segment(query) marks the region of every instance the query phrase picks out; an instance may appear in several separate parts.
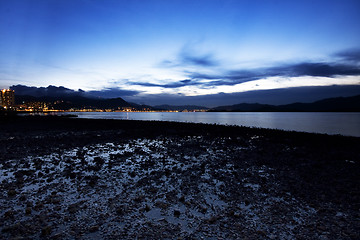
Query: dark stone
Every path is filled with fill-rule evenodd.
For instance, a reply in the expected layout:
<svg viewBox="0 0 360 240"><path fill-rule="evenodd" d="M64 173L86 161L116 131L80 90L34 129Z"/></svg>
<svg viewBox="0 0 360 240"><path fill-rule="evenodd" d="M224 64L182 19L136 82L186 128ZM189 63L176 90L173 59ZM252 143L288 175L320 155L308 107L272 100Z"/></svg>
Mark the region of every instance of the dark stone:
<svg viewBox="0 0 360 240"><path fill-rule="evenodd" d="M32 211L33 210L29 207L28 206L25 210L25 214L28 215L30 215Z"/></svg>
<svg viewBox="0 0 360 240"><path fill-rule="evenodd" d="M176 209L174 211L174 215L175 217L179 217L181 213L180 210Z"/></svg>
<svg viewBox="0 0 360 240"><path fill-rule="evenodd" d="M99 226L97 225L93 225L95 226L92 226L89 228L89 232L95 232L99 230Z"/></svg>
<svg viewBox="0 0 360 240"><path fill-rule="evenodd" d="M146 204L145 208L144 208L146 212L150 211L150 209L151 209L149 205Z"/></svg>
<svg viewBox="0 0 360 240"><path fill-rule="evenodd" d="M12 189L8 191L8 195L9 197L13 197L18 193L14 190Z"/></svg>
<svg viewBox="0 0 360 240"><path fill-rule="evenodd" d="M43 228L42 227L41 234L43 236L49 236L50 235L52 231L52 227L51 226L47 226Z"/></svg>
<svg viewBox="0 0 360 240"><path fill-rule="evenodd" d="M214 224L217 220L217 217L215 216L213 216L209 218L208 221L210 224Z"/></svg>
<svg viewBox="0 0 360 240"><path fill-rule="evenodd" d="M11 210L8 211L4 213L4 217L5 219L9 218L13 218L15 214L15 211Z"/></svg>

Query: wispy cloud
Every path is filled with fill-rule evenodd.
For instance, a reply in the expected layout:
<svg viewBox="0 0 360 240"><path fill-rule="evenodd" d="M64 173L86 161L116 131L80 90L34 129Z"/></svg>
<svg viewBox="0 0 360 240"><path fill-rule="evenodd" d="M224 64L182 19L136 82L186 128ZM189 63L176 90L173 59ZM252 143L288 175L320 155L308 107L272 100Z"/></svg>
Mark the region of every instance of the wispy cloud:
<svg viewBox="0 0 360 240"><path fill-rule="evenodd" d="M237 69L227 70L221 67L223 65L212 54L202 55L193 54L197 51L190 51L189 48L182 48L175 61L167 60L163 62L164 66L171 67L183 67L183 73L189 78L186 80L164 84L156 84L145 82L137 82L133 84L151 87L176 88L187 86L196 86L205 88L210 86L235 85L247 82L273 77L301 77L305 76L314 77L324 77L331 78L339 76L355 76L360 75L360 50L356 49L340 52L333 55L338 59L333 61L325 62L314 62L308 61L293 63L278 64L270 67L251 69Z"/></svg>
<svg viewBox="0 0 360 240"><path fill-rule="evenodd" d="M219 61L215 59L214 55L210 53L204 54L202 54L197 51L192 47L188 46L184 46L179 52L175 58L176 59L172 60L167 59L163 61L162 61L160 65L164 67L214 67L219 65Z"/></svg>
<svg viewBox="0 0 360 240"><path fill-rule="evenodd" d="M340 58L344 60L360 63L360 49L349 49L351 50L347 50L339 52L333 55Z"/></svg>
<svg viewBox="0 0 360 240"><path fill-rule="evenodd" d="M202 82L199 80L210 80L207 82L201 84L214 86L217 85L235 85L241 83L272 77L302 77L302 76L319 77L354 76L360 75L360 67L357 63L351 62L336 63L330 62L300 62L302 63L284 64L266 68L260 68L249 70L243 69L226 71L213 74L204 74L200 72L192 72L188 73L188 77L193 80L196 80L197 84ZM347 54L343 53L343 59L360 60L360 56L355 52L351 52L351 54Z"/></svg>
<svg viewBox="0 0 360 240"><path fill-rule="evenodd" d="M180 55L181 57L181 63L184 65L188 65L206 67L213 67L218 65L218 63L214 58L212 54L202 55L192 55L192 54L188 52L184 52Z"/></svg>
<svg viewBox="0 0 360 240"><path fill-rule="evenodd" d="M202 106L211 107L241 103L256 103L273 104L275 105L292 103L297 102L311 102L326 98L342 96L344 97L356 95L360 93L360 85L349 85L345 86L334 85L330 86L318 86L298 87L264 90L230 93L221 93L193 96L185 96L178 94L165 94L149 95L129 97L125 100L152 105L168 104L171 105L189 105L194 104Z"/></svg>
<svg viewBox="0 0 360 240"><path fill-rule="evenodd" d="M88 94L92 96L106 98L111 98L124 97L133 96L138 94L142 91L128 90L120 88L106 88L106 89L95 91L91 91L85 92Z"/></svg>
<svg viewBox="0 0 360 240"><path fill-rule="evenodd" d="M132 85L136 85L148 87L154 87L171 88L177 88L187 86L192 86L202 84L200 83L199 83L194 80L186 79L187 80L183 80L176 82L164 84L158 84L147 82L131 82Z"/></svg>

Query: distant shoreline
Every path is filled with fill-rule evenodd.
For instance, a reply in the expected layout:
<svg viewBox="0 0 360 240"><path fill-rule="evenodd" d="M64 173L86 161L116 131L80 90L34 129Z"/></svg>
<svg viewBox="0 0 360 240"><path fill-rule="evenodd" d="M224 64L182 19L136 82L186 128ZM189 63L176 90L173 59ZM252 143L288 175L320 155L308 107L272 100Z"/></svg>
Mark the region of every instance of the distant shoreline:
<svg viewBox="0 0 360 240"><path fill-rule="evenodd" d="M120 121L131 121L150 122L154 125L154 122L160 122L157 124L194 124L199 127L203 124L207 126L215 125L214 126L230 127L248 129L260 129L263 131L276 131L285 132L317 134L323 134L333 136L339 135L349 137L359 137L355 134L347 134L343 135L338 133L330 133L313 131L299 130L297 129L275 128L263 126L254 126L243 124L233 124L225 122L223 123L214 123L210 121L206 122L207 118L202 121L191 121L192 118L187 119L189 120L184 121L183 117L185 116L187 118L187 114L177 120L175 120L177 115L175 115L175 118L171 117L166 121L167 117L161 118L155 116L155 118L151 117L145 117L148 115L141 115L140 118L135 116L129 119L119 118L121 116L108 116L101 117L95 116L85 117L81 115L81 112L63 112L61 113L38 113L26 114L28 113L17 115L19 114L12 114L0 116L0 121L5 122L10 121L8 120L19 122L30 122L34 123L38 121L47 123L44 125L54 122L59 121L59 125L64 125L67 121L63 122L63 120L61 119L70 118L74 119L78 118L78 120L74 120L74 123L84 121L88 121L89 124L92 120L97 121ZM286 115L285 119L291 117ZM282 118L278 120L284 121ZM79 120L81 119L89 119L87 120ZM101 114L100 112L95 114ZM190 114L196 114L195 112ZM160 129L162 127L156 127Z"/></svg>

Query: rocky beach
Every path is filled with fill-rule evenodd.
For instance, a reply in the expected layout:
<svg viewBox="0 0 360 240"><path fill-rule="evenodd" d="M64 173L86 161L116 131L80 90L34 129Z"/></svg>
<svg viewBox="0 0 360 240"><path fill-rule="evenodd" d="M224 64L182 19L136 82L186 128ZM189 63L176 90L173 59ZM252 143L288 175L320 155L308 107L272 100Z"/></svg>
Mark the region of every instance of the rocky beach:
<svg viewBox="0 0 360 240"><path fill-rule="evenodd" d="M219 125L148 121L85 119L48 116L19 117L13 116L0 119L0 239L360 239L360 138Z"/></svg>

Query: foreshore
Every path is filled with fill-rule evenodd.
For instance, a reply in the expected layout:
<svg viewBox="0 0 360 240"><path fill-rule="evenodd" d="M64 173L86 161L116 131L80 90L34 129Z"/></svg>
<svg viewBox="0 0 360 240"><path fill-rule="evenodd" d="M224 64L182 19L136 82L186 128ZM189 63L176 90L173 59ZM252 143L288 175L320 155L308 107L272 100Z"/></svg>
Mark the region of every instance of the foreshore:
<svg viewBox="0 0 360 240"><path fill-rule="evenodd" d="M148 121L85 119L47 116L11 117L0 119L0 229L0 239L203 239L360 239L360 138L219 125Z"/></svg>

